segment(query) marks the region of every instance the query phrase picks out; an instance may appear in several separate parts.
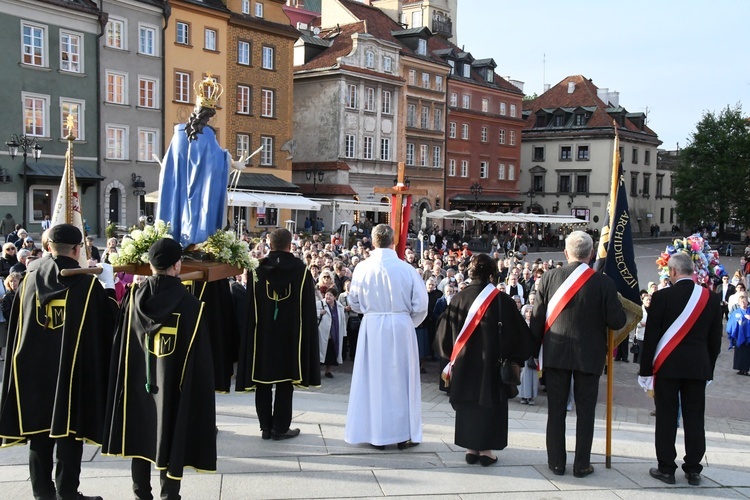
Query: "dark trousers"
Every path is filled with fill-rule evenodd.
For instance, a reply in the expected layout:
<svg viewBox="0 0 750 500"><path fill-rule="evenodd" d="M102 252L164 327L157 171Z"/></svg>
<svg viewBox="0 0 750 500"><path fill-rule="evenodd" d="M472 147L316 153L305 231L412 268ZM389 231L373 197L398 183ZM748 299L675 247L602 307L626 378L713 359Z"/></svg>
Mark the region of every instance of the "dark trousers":
<svg viewBox="0 0 750 500"><path fill-rule="evenodd" d="M289 430L292 418L292 409L293 387L291 381L272 384L257 384L256 389L255 401L256 407L256 411L260 424L261 430L273 431L277 433L284 433ZM275 394L275 399L272 398L272 388L274 384L276 387Z"/></svg>
<svg viewBox="0 0 750 500"><path fill-rule="evenodd" d="M599 375L585 373L577 371L544 367L547 391L548 405L548 418L546 432L546 442L548 458L548 464L552 467L564 467L566 463L565 435L566 431L565 423L567 412L567 404L570 391L571 376L574 382L573 386L577 417L576 428L576 443L574 463L574 470L580 470L589 467L594 428L595 411L598 395Z"/></svg>
<svg viewBox="0 0 750 500"><path fill-rule="evenodd" d="M133 482L133 492L137 500L153 500L151 484L151 462L138 458L133 458L131 464L131 475ZM160 470L161 496L159 497L163 500L180 500L180 481L167 477L167 470Z"/></svg>
<svg viewBox="0 0 750 500"><path fill-rule="evenodd" d="M672 379L657 377L655 379L655 397L656 413L655 446L659 470L665 473L673 474L677 467L675 460L677 455L675 444L677 431L678 413L681 406L684 431L685 449L686 453L682 467L683 471L687 473L695 472L700 473L703 468L701 464L706 448L704 423L705 407L705 381L692 379Z"/></svg>
<svg viewBox="0 0 750 500"><path fill-rule="evenodd" d="M624 361L628 361L628 356L629 340L627 337L615 348L615 360Z"/></svg>
<svg viewBox="0 0 750 500"><path fill-rule="evenodd" d="M37 499L53 499L58 498L64 500L78 498L79 477L81 468L83 442L77 440L73 437L52 438L47 435L38 434L29 437L29 468L33 495ZM54 484L52 480L53 464L53 451L56 447L57 460Z"/></svg>

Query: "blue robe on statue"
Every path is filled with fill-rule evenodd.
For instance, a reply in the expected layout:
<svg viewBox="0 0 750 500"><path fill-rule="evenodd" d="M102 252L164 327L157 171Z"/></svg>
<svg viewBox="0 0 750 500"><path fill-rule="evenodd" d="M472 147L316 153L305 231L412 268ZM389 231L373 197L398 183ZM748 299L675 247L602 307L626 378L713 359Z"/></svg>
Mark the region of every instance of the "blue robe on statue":
<svg viewBox="0 0 750 500"><path fill-rule="evenodd" d="M201 243L205 241L218 230L226 225L226 202L231 156L228 151L220 147L213 129L206 125L195 141L189 141L185 131L185 124L175 125L172 140L163 160L163 165L160 176L160 189L156 218L171 223L171 234L184 248L193 243Z"/></svg>

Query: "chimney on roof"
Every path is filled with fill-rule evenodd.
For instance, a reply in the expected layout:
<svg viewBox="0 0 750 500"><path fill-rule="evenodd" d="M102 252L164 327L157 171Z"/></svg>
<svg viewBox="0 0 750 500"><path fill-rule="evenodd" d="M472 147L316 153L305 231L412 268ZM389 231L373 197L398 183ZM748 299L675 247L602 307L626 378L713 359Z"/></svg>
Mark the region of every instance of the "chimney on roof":
<svg viewBox="0 0 750 500"><path fill-rule="evenodd" d="M568 93L571 94L575 91L575 82L568 82Z"/></svg>
<svg viewBox="0 0 750 500"><path fill-rule="evenodd" d="M619 105L619 92L614 91L609 93L609 100L610 104L614 107L618 107Z"/></svg>
<svg viewBox="0 0 750 500"><path fill-rule="evenodd" d="M520 90L522 93L524 89L524 82L518 80L510 79L509 77L508 82L510 83Z"/></svg>
<svg viewBox="0 0 750 500"><path fill-rule="evenodd" d="M543 93L548 91L551 87L551 84L544 84L543 89Z"/></svg>
<svg viewBox="0 0 750 500"><path fill-rule="evenodd" d="M598 88L597 91L597 97L602 100L605 104L609 105L609 92L608 88Z"/></svg>

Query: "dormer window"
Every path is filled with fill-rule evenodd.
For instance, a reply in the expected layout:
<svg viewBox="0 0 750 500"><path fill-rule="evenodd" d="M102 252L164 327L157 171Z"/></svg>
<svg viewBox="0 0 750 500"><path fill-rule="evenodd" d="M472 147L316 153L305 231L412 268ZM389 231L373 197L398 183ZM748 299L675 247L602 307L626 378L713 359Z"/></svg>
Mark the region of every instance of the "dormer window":
<svg viewBox="0 0 750 500"><path fill-rule="evenodd" d="M447 61L450 67L450 74L455 74L455 61L451 60L449 60Z"/></svg>
<svg viewBox="0 0 750 500"><path fill-rule="evenodd" d="M370 51L367 51L365 57L365 64L367 68L374 68L375 64L375 57L374 52Z"/></svg>
<svg viewBox="0 0 750 500"><path fill-rule="evenodd" d="M588 118L588 114L580 113L575 115L575 126L585 126L587 122Z"/></svg>
<svg viewBox="0 0 750 500"><path fill-rule="evenodd" d="M470 78L471 68L471 66L470 65L465 63L463 66L463 77L468 78Z"/></svg>
<svg viewBox="0 0 750 500"><path fill-rule="evenodd" d="M486 73L486 79L485 77L486 82L491 83L495 82L494 81L494 72L491 68L487 68Z"/></svg>
<svg viewBox="0 0 750 500"><path fill-rule="evenodd" d="M423 39L419 39L418 42L417 50L417 54L422 55L426 55L427 53L427 40Z"/></svg>

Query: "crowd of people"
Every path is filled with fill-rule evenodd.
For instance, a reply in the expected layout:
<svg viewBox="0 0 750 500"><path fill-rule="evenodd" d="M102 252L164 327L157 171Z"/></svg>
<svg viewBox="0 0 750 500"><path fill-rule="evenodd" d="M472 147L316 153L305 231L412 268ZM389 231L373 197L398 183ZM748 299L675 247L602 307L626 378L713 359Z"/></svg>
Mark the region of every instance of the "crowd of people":
<svg viewBox="0 0 750 500"><path fill-rule="evenodd" d="M0 264L7 292L2 311L10 321L9 349L18 354L19 342L33 342L36 334L20 335L28 326L16 310L35 294L45 298L28 304L49 320L35 329L69 328L86 320L81 339L94 327L112 334L86 344L87 355L100 360L84 370L76 361L80 355L64 345L28 347L50 355L64 351L66 355L48 365L76 389L67 397L77 399L86 391L101 394L94 404L73 406L73 416L62 423L58 413L70 400L58 400L51 387L31 387L18 366L28 361L15 357L15 372L5 365L0 431L4 443L29 441L33 490L37 497L88 498L77 492L80 463L79 437L102 444L105 454L131 457L135 497L150 498L150 464L160 469L163 498L179 498L179 479L185 466L213 471L216 462L214 396L221 376L216 364L236 361L235 392L253 391L262 439L284 440L299 436L300 430L292 427L293 387L311 387L336 376L336 368L349 358L354 362L345 433L347 443L407 449L422 442L421 381L428 360L440 360L440 372L433 375L456 412L455 444L466 449L466 463L491 466L508 443L508 401L517 397L520 404L534 405L542 383L548 399L547 449L549 469L556 475L566 474L565 421L574 399L577 419L573 475L580 478L595 472L590 459L599 382L607 352L606 330L623 327L626 319L611 279L590 269L594 246L590 234L574 230L565 240L565 262L525 259L522 253L504 252L499 240L492 252L471 254L467 242L440 240L420 252L408 246L402 260L395 254L393 228L379 223L347 249L338 237L325 242L318 233L306 238L280 228L264 236L251 248L261 265L229 283L238 336L229 342L237 356L229 360L217 358L211 317L224 312L204 312L203 297L180 285L181 246L173 240L159 241L148 255L153 274L149 279L116 278L106 263L117 250L116 238L95 258L93 242L63 224L50 229L49 259L40 259L32 274L15 269L15 243L5 243ZM681 405L692 447L684 469L691 485L700 482L700 431L702 393L688 380L711 380L716 359L714 305L728 318L727 331L734 340L736 364L750 364L749 302L741 284L727 278L699 311L707 316L677 339L659 378L676 380L656 391L658 467L650 475L665 482L674 481L674 434L666 423L673 413L673 395L690 386L691 394ZM676 258L668 276L642 291L643 319L634 329L631 348L646 386L659 367L652 365L658 342L672 318L654 292L675 285L685 272ZM105 270L99 280L60 277L59 270L71 267L84 246ZM687 349L698 350L705 369L691 376L668 368ZM51 395L30 422L30 411L7 395L31 390ZM52 484L52 447L58 446L58 476ZM55 429L54 437L26 431L47 425ZM110 383L89 387L94 375ZM98 293L77 299L85 286ZM78 290L60 304L60 292ZM94 311L84 306L92 300L100 301ZM62 382L57 375L45 378L56 385ZM515 365L518 377L505 380ZM665 313L669 320L648 321ZM202 435L189 445L187 436ZM140 425L138 437L129 426Z"/></svg>

